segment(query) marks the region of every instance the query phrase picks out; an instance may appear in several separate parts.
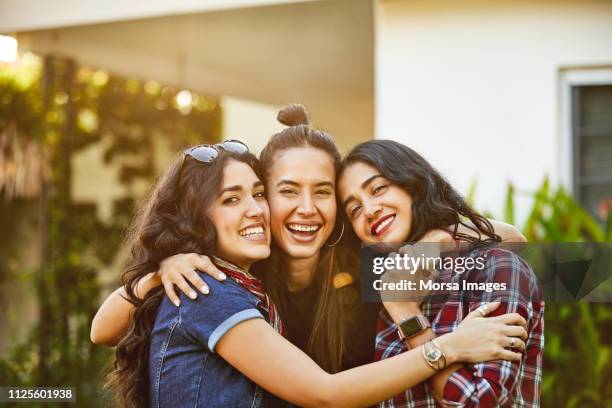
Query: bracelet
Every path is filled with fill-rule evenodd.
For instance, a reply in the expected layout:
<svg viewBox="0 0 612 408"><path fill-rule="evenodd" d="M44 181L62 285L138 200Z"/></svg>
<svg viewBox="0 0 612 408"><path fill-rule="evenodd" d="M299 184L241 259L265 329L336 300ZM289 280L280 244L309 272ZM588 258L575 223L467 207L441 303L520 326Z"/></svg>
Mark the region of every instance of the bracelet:
<svg viewBox="0 0 612 408"><path fill-rule="evenodd" d="M438 371L446 367L447 363L446 357L444 352L438 343L433 339L423 344L422 349L422 354L425 361L432 369Z"/></svg>
<svg viewBox="0 0 612 408"><path fill-rule="evenodd" d="M446 356L443 350L439 344L433 339L430 341L437 346L441 352L442 354L442 360L443 360L441 368L446 368L447 364L447 361Z"/></svg>

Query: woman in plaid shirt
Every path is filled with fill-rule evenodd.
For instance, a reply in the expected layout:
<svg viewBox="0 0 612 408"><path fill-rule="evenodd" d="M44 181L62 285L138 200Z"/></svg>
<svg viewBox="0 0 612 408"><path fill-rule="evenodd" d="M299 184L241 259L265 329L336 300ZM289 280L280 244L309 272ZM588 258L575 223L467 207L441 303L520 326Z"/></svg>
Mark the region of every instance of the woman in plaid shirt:
<svg viewBox="0 0 612 408"><path fill-rule="evenodd" d="M399 143L387 140L374 140L357 145L343 161L338 178L338 193L342 208L349 219L357 236L364 244L416 242L422 240L427 231L451 228L448 232L456 242L464 242L468 249L463 252L472 258L483 257L487 260L482 270L471 268L463 273L447 270L441 271L436 281L462 288L464 282L487 284L504 284L505 289L495 293L504 302L492 315L517 312L527 320L529 334L523 358L519 361L506 361L498 360L472 365L454 364L438 372L432 379L381 403L380 407L433 407L438 406L485 407L504 406L537 407L539 403L544 339L544 306L541 289L530 267L514 253L490 245L501 241L488 220L471 209L463 199L425 159L411 149ZM421 305L419 301L385 302L379 318L376 342L376 360L382 360L425 343L435 337L453 331L464 316L481 305L464 290L450 291L444 302L430 300ZM398 324L408 318L422 315L432 326L407 340L399 337ZM460 233L457 229L459 225L475 230L476 237Z"/></svg>

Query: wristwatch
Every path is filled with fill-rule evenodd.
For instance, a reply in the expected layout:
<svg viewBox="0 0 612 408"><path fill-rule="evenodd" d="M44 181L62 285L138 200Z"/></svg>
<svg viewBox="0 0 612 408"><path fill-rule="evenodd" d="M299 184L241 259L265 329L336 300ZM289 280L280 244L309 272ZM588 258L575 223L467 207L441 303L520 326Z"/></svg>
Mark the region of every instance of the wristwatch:
<svg viewBox="0 0 612 408"><path fill-rule="evenodd" d="M412 316L401 321L398 327L398 332L401 339L407 339L412 337L422 332L431 326L429 321L423 314L417 314L419 315Z"/></svg>

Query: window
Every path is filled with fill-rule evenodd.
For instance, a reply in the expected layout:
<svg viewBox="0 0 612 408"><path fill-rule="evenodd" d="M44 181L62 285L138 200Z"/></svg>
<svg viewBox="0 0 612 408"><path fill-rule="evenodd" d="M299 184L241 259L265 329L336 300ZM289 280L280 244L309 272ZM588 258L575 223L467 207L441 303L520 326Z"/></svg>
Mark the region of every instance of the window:
<svg viewBox="0 0 612 408"><path fill-rule="evenodd" d="M607 85L571 85L571 118L572 162L573 178L572 187L575 198L592 214L601 222L605 222L608 211L612 211L612 84Z"/></svg>
<svg viewBox="0 0 612 408"><path fill-rule="evenodd" d="M559 123L560 135L558 157L558 174L560 183L573 193L574 197L601 223L605 223L608 213L612 212L612 66L564 68L559 71L560 109Z"/></svg>

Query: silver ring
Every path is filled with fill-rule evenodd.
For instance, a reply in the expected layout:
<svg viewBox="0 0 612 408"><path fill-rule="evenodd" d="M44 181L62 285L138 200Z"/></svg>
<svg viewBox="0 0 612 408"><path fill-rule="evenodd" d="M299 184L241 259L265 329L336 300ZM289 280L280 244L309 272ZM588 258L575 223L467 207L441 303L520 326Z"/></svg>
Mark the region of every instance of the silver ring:
<svg viewBox="0 0 612 408"><path fill-rule="evenodd" d="M512 337L511 337L510 341L511 339L510 347L513 348L514 348L515 344L515 339L516 338Z"/></svg>
<svg viewBox="0 0 612 408"><path fill-rule="evenodd" d="M488 312L488 308L486 304L483 304L478 307L478 311L479 311L482 317L486 316L486 315Z"/></svg>

